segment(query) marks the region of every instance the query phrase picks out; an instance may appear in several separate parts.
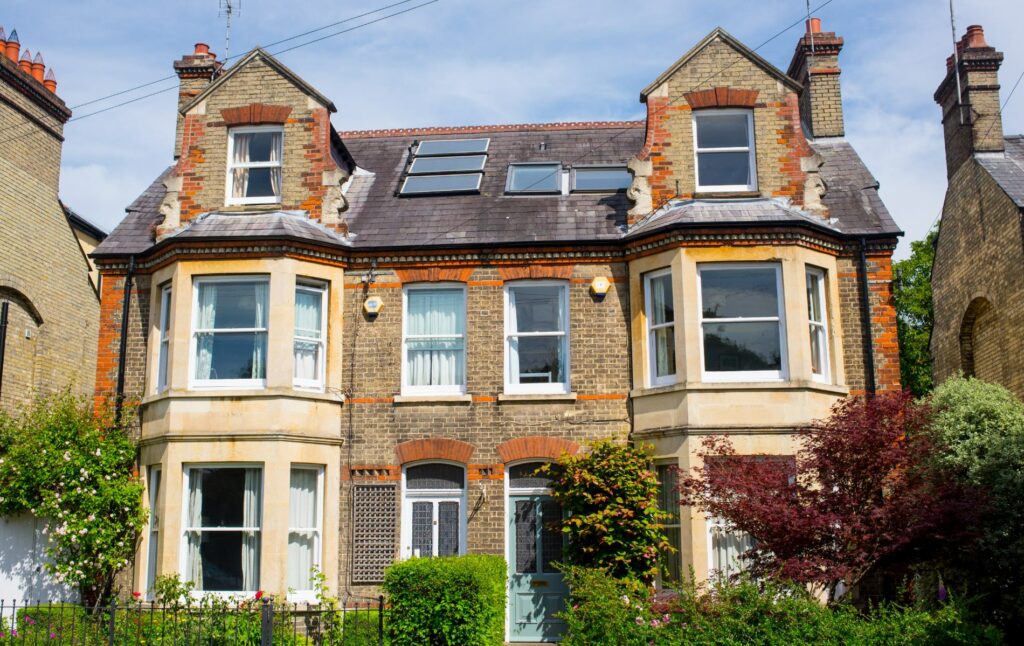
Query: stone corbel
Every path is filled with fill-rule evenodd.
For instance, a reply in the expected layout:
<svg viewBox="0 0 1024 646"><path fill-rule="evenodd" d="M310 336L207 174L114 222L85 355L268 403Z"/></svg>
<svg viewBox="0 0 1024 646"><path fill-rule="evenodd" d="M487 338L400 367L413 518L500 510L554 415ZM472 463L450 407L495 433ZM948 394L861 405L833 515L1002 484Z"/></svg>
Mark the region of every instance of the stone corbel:
<svg viewBox="0 0 1024 646"><path fill-rule="evenodd" d="M172 174L163 181L166 192L158 210L163 217L163 221L156 227L156 240L159 241L176 231L180 226L181 209L178 197L182 188L183 180L181 176Z"/></svg>
<svg viewBox="0 0 1024 646"><path fill-rule="evenodd" d="M634 204L627 213L632 218L647 216L653 209L652 192L648 178L653 174L653 165L651 161L632 158L627 161L627 168L633 172L633 180L627 191L627 196Z"/></svg>
<svg viewBox="0 0 1024 646"><path fill-rule="evenodd" d="M326 187L322 205L322 223L326 225L339 225L342 221L341 214L348 209L348 202L342 190L342 186L350 174L339 168L322 172L322 185Z"/></svg>
<svg viewBox="0 0 1024 646"><path fill-rule="evenodd" d="M819 173L824 161L817 152L809 156L801 158L801 169L806 175L804 184L803 203L804 210L827 218L828 209L821 200L827 192L827 186Z"/></svg>

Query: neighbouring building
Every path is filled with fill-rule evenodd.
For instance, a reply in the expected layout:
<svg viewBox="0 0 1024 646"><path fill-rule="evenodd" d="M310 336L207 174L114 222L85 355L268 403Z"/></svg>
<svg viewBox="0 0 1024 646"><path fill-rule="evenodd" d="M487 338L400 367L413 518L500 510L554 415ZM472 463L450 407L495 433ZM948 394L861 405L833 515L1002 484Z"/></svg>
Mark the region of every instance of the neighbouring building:
<svg viewBox="0 0 1024 646"><path fill-rule="evenodd" d="M948 182L939 230L932 274L934 324L931 342L934 375L937 383L959 373L1004 385L1020 397L1024 397L1024 369L1018 359L1024 355L1024 145L1024 135L1004 136L1001 115L998 72L1004 55L986 43L982 26L970 26L957 45L957 54L947 60L946 76L933 96L941 108L945 139Z"/></svg>
<svg viewBox="0 0 1024 646"><path fill-rule="evenodd" d="M876 183L844 136L837 58L844 41L813 20L785 73L718 28L643 90L647 121L528 124L345 132L332 127L333 103L266 52L256 49L225 69L204 44L173 64L181 80L174 161L128 209L128 216L93 253L103 280L97 397L111 396L119 361L126 361L127 395L141 401L141 465L153 514L134 568L136 589L148 591L159 574L179 573L205 591L242 592L264 589L309 600L315 566L338 594L374 594L387 565L400 558L478 552L504 554L510 565L508 638L512 641L553 639L565 588L552 567L562 543L545 522L561 514L534 469L599 437L650 443L674 518L667 528L679 550L665 569L667 586L692 565L700 578L733 566L744 537L730 536L672 499L673 466L693 468L702 436L729 432L743 453L789 455L795 433L847 395L900 388L889 262L899 231L879 198ZM130 298L125 357L118 354L122 299Z"/></svg>
<svg viewBox="0 0 1024 646"><path fill-rule="evenodd" d="M90 275L91 265L87 256L105 236L104 232L63 205L58 198L63 128L72 113L56 93L57 83L52 70L47 70L41 56L21 47L16 29L8 33L0 26L0 410L12 413L41 396L68 389L76 395L92 396L96 371L95 352L99 320L98 274ZM37 566L43 550L40 522L27 517L0 519L0 599L38 597L50 590Z"/></svg>

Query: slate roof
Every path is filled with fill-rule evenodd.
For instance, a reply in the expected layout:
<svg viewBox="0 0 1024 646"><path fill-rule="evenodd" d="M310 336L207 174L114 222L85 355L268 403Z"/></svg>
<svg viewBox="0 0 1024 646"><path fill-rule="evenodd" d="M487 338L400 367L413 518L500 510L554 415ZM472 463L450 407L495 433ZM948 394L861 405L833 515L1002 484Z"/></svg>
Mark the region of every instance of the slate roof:
<svg viewBox="0 0 1024 646"><path fill-rule="evenodd" d="M1024 209L1024 135L1005 136L1005 154L1001 156L978 156L977 160L1014 202L1018 207Z"/></svg>
<svg viewBox="0 0 1024 646"><path fill-rule="evenodd" d="M827 190L822 200L829 210L829 217L834 220L834 226L846 235L871 235L884 234L901 235L902 231L896 224L878 194L879 183L867 168L856 151L845 139L819 139L810 145L823 159L825 164L819 169Z"/></svg>
<svg viewBox="0 0 1024 646"><path fill-rule="evenodd" d="M174 167L167 167L126 209L126 216L93 252L93 256L130 255L143 252L154 244L154 231L156 226L162 222L163 217L158 210L166 192L163 183Z"/></svg>
<svg viewBox="0 0 1024 646"><path fill-rule="evenodd" d="M204 214L190 221L180 230L169 236L177 239L197 240L256 239L263 238L300 240L330 246L349 246L346 238L316 222L309 220L304 211L274 211L257 213L226 213L216 212Z"/></svg>
<svg viewBox="0 0 1024 646"><path fill-rule="evenodd" d="M738 224L755 225L759 224L772 225L794 224L808 225L834 233L840 232L821 217L805 212L794 207L787 200L779 198L755 198L728 200L673 200L650 216L642 220L629 230L627 238L635 238L675 225L706 225L716 226Z"/></svg>

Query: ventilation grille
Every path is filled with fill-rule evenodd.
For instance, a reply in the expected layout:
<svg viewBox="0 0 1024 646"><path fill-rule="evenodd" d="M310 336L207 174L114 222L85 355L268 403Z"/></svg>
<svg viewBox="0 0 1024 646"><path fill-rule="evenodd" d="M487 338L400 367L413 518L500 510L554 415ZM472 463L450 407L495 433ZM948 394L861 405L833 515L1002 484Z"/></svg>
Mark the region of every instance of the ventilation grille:
<svg viewBox="0 0 1024 646"><path fill-rule="evenodd" d="M378 583L383 581L385 568L393 562L396 548L397 487L393 485L354 485L354 511L352 577L353 583Z"/></svg>

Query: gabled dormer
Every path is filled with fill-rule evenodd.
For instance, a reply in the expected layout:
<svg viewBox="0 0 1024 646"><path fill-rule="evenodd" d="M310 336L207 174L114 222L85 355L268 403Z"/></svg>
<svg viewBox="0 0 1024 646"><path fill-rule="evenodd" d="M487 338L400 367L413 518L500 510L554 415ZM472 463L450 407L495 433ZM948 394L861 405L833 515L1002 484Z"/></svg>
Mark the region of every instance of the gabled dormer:
<svg viewBox="0 0 1024 646"><path fill-rule="evenodd" d="M330 114L337 110L331 101L274 57L257 47L229 68L224 68L205 44L197 44L194 52L173 64L181 80L176 132L175 167L165 183L168 192L160 209L165 219L158 229L158 237L169 235L205 212L302 211L311 219L327 225L339 225L338 212L345 207L340 186L351 170L350 160L330 121Z"/></svg>

